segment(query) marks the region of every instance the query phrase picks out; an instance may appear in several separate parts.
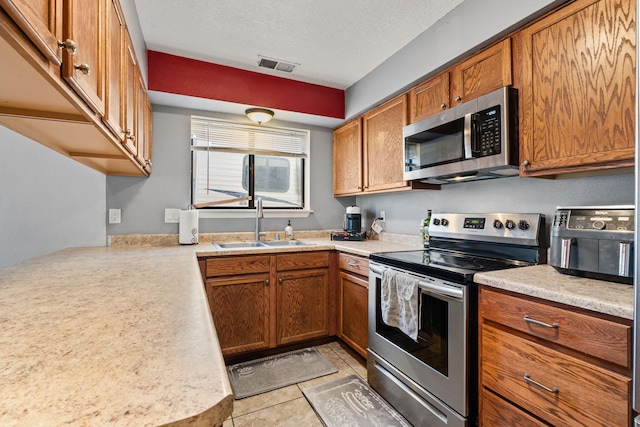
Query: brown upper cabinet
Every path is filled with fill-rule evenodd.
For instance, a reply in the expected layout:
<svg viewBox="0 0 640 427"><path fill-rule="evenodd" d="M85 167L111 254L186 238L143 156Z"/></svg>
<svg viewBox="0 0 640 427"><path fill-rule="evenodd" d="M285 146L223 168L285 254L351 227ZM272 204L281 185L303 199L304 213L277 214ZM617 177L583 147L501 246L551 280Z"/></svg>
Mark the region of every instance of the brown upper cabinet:
<svg viewBox="0 0 640 427"><path fill-rule="evenodd" d="M517 53L515 62L521 67L521 75L516 82L520 90L520 156L522 176L540 176L633 166L634 162L636 37L635 30L636 9L634 0L577 0L540 20L516 34Z"/></svg>
<svg viewBox="0 0 640 427"><path fill-rule="evenodd" d="M62 65L62 55L60 43L64 45L62 41L62 2L49 0L0 0L0 5L49 61L57 65ZM68 47L72 48L74 42L69 42Z"/></svg>
<svg viewBox="0 0 640 427"><path fill-rule="evenodd" d="M334 186L334 195L338 196L408 190L415 188L437 189L437 186L403 180L404 168L403 128L407 123L407 93L389 101L334 130L333 139L334 168L333 172Z"/></svg>
<svg viewBox="0 0 640 427"><path fill-rule="evenodd" d="M511 39L508 38L468 58L447 71L441 73L425 81L409 91L409 123L413 123L427 117L505 86L512 85Z"/></svg>
<svg viewBox="0 0 640 427"><path fill-rule="evenodd" d="M62 75L71 86L97 114L104 115L105 98L104 61L106 52L105 47L106 38L103 32L106 9L106 0L64 0L63 5L63 38L74 43L73 49L63 49Z"/></svg>
<svg viewBox="0 0 640 427"><path fill-rule="evenodd" d="M0 124L102 173L120 175L148 175L150 171L151 133L150 105L135 54L130 42L124 17L118 0L0 0L0 53L4 66L0 70L0 90L3 99L0 108Z"/></svg>

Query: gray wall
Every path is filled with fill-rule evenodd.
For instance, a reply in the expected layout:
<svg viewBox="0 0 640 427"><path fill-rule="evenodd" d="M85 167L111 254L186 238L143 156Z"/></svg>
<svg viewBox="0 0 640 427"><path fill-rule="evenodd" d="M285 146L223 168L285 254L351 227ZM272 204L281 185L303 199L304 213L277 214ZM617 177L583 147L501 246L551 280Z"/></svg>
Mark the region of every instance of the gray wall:
<svg viewBox="0 0 640 427"><path fill-rule="evenodd" d="M102 246L106 244L105 176L0 125L0 235L2 239L0 246L0 268L17 264L27 259L68 247L83 246Z"/></svg>
<svg viewBox="0 0 640 427"><path fill-rule="evenodd" d="M248 118L225 114L154 105L153 122L153 170L150 178L139 178L107 176L107 208L122 208L122 224L108 224L107 231L109 235L138 233L150 234L178 233L178 224L164 224L164 208L177 208L186 209L190 202L190 116L195 115L247 122ZM335 199L332 195L332 133L331 129L274 120L267 125L309 129L311 133L311 208L315 211L307 218L292 218L294 230L334 229L341 227L345 206L354 202L355 198ZM238 219L213 219L201 218L199 222L199 232L252 231L256 222L251 218ZM284 218L264 218L262 229L269 231L283 231L288 221Z"/></svg>
<svg viewBox="0 0 640 427"><path fill-rule="evenodd" d="M387 60L346 90L346 118L352 118L414 85L426 76L433 74L461 57L481 48L526 22L568 0L530 0L524 1L502 0L466 0Z"/></svg>
<svg viewBox="0 0 640 427"><path fill-rule="evenodd" d="M357 203L365 212L367 227L382 209L386 215L385 231L404 234L419 235L419 221L426 215L427 209L431 209L435 212L467 212L472 213L495 212L520 212L543 213L549 222L557 206L605 205L610 204L634 204L634 173L613 175L552 180L539 178L506 178L465 183L443 185L441 190L420 190L404 193L382 195L362 196L357 198Z"/></svg>

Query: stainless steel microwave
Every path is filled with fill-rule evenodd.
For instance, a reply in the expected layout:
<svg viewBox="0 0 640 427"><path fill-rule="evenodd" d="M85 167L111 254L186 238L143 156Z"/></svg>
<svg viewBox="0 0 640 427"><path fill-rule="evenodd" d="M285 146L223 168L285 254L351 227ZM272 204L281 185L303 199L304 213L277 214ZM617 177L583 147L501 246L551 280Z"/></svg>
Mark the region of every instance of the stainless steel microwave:
<svg viewBox="0 0 640 427"><path fill-rule="evenodd" d="M517 90L511 87L504 87L407 126L403 127L404 149L404 179L408 181L415 180L435 184L439 184L514 176L519 174L518 161Z"/></svg>

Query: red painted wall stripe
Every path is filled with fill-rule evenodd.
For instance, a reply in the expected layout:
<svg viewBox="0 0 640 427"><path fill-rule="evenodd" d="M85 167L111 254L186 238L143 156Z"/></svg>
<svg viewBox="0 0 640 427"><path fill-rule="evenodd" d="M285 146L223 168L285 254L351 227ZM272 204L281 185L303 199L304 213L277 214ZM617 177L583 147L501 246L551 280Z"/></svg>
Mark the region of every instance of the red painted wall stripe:
<svg viewBox="0 0 640 427"><path fill-rule="evenodd" d="M337 89L244 70L149 50L148 55L148 76L149 90L217 100L328 117L344 119L345 112L344 90Z"/></svg>

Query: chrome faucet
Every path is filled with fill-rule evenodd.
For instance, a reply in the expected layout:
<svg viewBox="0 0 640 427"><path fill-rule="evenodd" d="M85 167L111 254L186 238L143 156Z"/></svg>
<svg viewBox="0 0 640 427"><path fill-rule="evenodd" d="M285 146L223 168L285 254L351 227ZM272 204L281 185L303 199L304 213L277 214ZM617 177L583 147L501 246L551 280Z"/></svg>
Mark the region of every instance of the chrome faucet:
<svg viewBox="0 0 640 427"><path fill-rule="evenodd" d="M260 241L260 236L265 236L267 232L260 232L260 218L264 218L263 206L261 196L256 199L256 211L255 234L255 241Z"/></svg>

